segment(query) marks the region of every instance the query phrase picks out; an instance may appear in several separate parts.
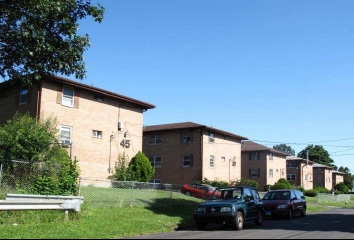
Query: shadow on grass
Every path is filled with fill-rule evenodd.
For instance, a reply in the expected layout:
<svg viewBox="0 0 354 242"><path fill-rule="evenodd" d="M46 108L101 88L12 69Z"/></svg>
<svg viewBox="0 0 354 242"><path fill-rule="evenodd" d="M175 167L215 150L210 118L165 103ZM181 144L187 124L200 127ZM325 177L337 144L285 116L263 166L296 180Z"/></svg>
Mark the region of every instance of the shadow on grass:
<svg viewBox="0 0 354 242"><path fill-rule="evenodd" d="M196 201L198 200L189 200L181 198L176 199L176 198L170 199L172 198L155 198L157 199L146 201L148 200L143 200L137 199L146 204L145 208L157 214L162 214L171 217L179 217L180 221L175 229L176 230L185 230L196 226L193 218L193 213L196 207L199 203L203 202L202 200Z"/></svg>

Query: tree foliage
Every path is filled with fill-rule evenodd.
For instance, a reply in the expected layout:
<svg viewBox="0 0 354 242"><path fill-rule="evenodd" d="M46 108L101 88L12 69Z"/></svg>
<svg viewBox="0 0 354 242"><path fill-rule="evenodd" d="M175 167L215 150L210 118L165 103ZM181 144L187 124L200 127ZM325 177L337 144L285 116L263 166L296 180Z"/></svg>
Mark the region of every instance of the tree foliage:
<svg viewBox="0 0 354 242"><path fill-rule="evenodd" d="M135 180L139 182L148 182L150 179L154 174L154 169L151 165L151 164L149 160L142 152L138 151L138 153L134 156L129 164L129 169L134 175Z"/></svg>
<svg viewBox="0 0 354 242"><path fill-rule="evenodd" d="M115 165L115 170L114 174L108 177L108 178L112 180L123 181L129 181L148 182L154 174L154 169L151 165L149 160L143 153L139 151L131 160L127 166L127 162L129 158L125 153L118 155L118 159Z"/></svg>
<svg viewBox="0 0 354 242"><path fill-rule="evenodd" d="M5 80L16 80L23 84L30 84L35 80L39 80L43 74L54 75L58 73L66 75L70 75L75 74L76 78L83 79L86 73L85 66L83 59L83 53L90 45L88 34L82 35L78 34L79 25L78 21L91 15L97 23L103 21L104 8L99 4L96 6L91 5L91 0L18 0L14 1L6 0L0 0L0 6L1 11L0 18L0 76Z"/></svg>
<svg viewBox="0 0 354 242"><path fill-rule="evenodd" d="M290 154L294 156L295 156L295 150L285 144L278 144L280 145L275 145L274 144L273 149L275 149L282 152Z"/></svg>
<svg viewBox="0 0 354 242"><path fill-rule="evenodd" d="M353 187L353 180L354 182L353 176L350 172L350 169L347 167L342 167L342 166L337 170L344 173L344 184L350 189L354 188Z"/></svg>
<svg viewBox="0 0 354 242"><path fill-rule="evenodd" d="M46 152L50 149L50 143L55 141L56 130L55 127L56 119L54 118L41 119L37 120L29 116L29 113L24 114L16 113L11 120L8 120L8 122L0 127L0 159L11 159L34 160L38 160Z"/></svg>
<svg viewBox="0 0 354 242"><path fill-rule="evenodd" d="M0 127L0 162L2 162L2 182L22 193L26 193L48 195L77 195L79 171L77 166L78 160L71 161L68 152L59 145L55 145L56 141L55 137L57 132L55 118L39 119L32 118L28 113L24 114L16 113L12 119ZM25 160L22 162L14 162L10 160Z"/></svg>
<svg viewBox="0 0 354 242"><path fill-rule="evenodd" d="M335 167L333 159L330 158L329 155L328 151L324 149L321 145L315 145L315 146L311 144L312 145L308 145L305 149L298 153L298 157L300 157L306 159L307 155L307 151L309 151L309 160L317 163L331 167Z"/></svg>

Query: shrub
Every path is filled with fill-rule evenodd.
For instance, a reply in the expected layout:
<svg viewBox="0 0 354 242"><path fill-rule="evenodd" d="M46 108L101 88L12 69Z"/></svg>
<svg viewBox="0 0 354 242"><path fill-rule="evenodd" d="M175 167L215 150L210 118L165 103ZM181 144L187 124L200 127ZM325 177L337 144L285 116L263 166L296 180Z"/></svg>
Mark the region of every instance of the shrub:
<svg viewBox="0 0 354 242"><path fill-rule="evenodd" d="M240 178L242 179L235 185L244 185L256 188L257 189L259 184L256 181L244 178Z"/></svg>
<svg viewBox="0 0 354 242"><path fill-rule="evenodd" d="M149 160L142 152L138 151L138 152L132 159L129 164L128 169L128 170L132 172L134 180L140 182L148 182L154 174L154 169L151 165L151 164Z"/></svg>
<svg viewBox="0 0 354 242"><path fill-rule="evenodd" d="M269 189L274 190L280 190L289 189L288 185L283 183L276 183Z"/></svg>
<svg viewBox="0 0 354 242"><path fill-rule="evenodd" d="M349 192L349 188L342 182L337 184L333 187L336 189L336 190L342 193L347 193Z"/></svg>
<svg viewBox="0 0 354 242"><path fill-rule="evenodd" d="M265 186L264 184L263 191L267 191L270 190L271 186L272 185L267 184Z"/></svg>
<svg viewBox="0 0 354 242"><path fill-rule="evenodd" d="M318 196L317 195L317 191L313 189L309 190L306 190L303 192L305 196L314 197Z"/></svg>

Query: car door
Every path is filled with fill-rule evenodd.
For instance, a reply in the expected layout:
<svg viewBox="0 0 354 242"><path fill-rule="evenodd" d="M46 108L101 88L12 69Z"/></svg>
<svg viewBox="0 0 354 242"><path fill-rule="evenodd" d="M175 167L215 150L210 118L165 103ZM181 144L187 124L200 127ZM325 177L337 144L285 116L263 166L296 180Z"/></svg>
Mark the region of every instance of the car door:
<svg viewBox="0 0 354 242"><path fill-rule="evenodd" d="M297 190L295 190L295 193L297 197L298 201L297 205L298 207L298 211L301 212L302 212L305 206L305 199L303 199L303 196L301 192Z"/></svg>
<svg viewBox="0 0 354 242"><path fill-rule="evenodd" d="M290 203L294 213L298 213L299 211L299 201L294 191L292 189L290 192Z"/></svg>
<svg viewBox="0 0 354 242"><path fill-rule="evenodd" d="M251 191L252 190L248 188L244 188L243 193L243 198L246 204L246 219L255 218L257 213L257 209L254 197Z"/></svg>

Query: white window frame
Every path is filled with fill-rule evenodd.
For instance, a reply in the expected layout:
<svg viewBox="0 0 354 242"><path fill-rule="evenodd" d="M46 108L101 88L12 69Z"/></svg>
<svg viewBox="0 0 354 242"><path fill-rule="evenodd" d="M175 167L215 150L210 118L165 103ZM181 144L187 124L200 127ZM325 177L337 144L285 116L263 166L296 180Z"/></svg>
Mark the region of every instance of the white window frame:
<svg viewBox="0 0 354 242"><path fill-rule="evenodd" d="M296 161L287 161L286 165L287 163L287 168L297 168L298 166Z"/></svg>
<svg viewBox="0 0 354 242"><path fill-rule="evenodd" d="M92 137L95 138L100 138L101 140L102 136L102 131L96 130L92 130Z"/></svg>
<svg viewBox="0 0 354 242"><path fill-rule="evenodd" d="M63 106L72 107L74 106L74 100L75 90L72 88L67 87L63 87L62 96L62 104ZM72 92L72 95L70 95L65 91L69 91Z"/></svg>
<svg viewBox="0 0 354 242"><path fill-rule="evenodd" d="M290 181L296 181L296 174L287 174L287 180Z"/></svg>
<svg viewBox="0 0 354 242"><path fill-rule="evenodd" d="M210 132L209 133L209 143L215 143L215 137L214 133Z"/></svg>
<svg viewBox="0 0 354 242"><path fill-rule="evenodd" d="M271 151L269 154L269 160L273 160L273 153Z"/></svg>
<svg viewBox="0 0 354 242"><path fill-rule="evenodd" d="M257 151L251 151L251 160L258 160L259 158L259 152Z"/></svg>
<svg viewBox="0 0 354 242"><path fill-rule="evenodd" d="M28 103L28 98L29 90L28 86L21 86L20 93L19 104L23 104Z"/></svg>
<svg viewBox="0 0 354 242"><path fill-rule="evenodd" d="M183 167L191 167L191 163L192 159L191 161L191 155L183 155Z"/></svg>
<svg viewBox="0 0 354 242"><path fill-rule="evenodd" d="M60 125L59 134L59 142L64 143L62 144L67 144L67 142L68 140L71 145L72 135L72 127L70 126L64 125ZM68 132L69 134L68 136L64 136L63 137L62 132Z"/></svg>
<svg viewBox="0 0 354 242"><path fill-rule="evenodd" d="M214 167L215 163L214 165L215 157L214 155L210 155L210 157L209 164L210 168L214 168Z"/></svg>
<svg viewBox="0 0 354 242"><path fill-rule="evenodd" d="M258 171L258 169L251 169L251 178L257 178L259 176Z"/></svg>
<svg viewBox="0 0 354 242"><path fill-rule="evenodd" d="M149 144L152 145L157 145L162 144L162 138L160 134L154 134L150 136Z"/></svg>
<svg viewBox="0 0 354 242"><path fill-rule="evenodd" d="M269 169L269 178L273 178L273 169Z"/></svg>
<svg viewBox="0 0 354 242"><path fill-rule="evenodd" d="M160 156L150 156L149 159L150 162L152 167L157 168L161 168L162 166L162 157Z"/></svg>

